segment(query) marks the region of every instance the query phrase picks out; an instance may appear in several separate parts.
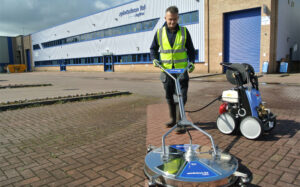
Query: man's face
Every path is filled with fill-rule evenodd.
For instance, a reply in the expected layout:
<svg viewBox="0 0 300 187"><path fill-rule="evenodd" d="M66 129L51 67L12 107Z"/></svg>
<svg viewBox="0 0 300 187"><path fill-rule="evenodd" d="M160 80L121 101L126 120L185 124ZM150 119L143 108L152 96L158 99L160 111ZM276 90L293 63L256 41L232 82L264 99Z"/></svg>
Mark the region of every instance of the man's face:
<svg viewBox="0 0 300 187"><path fill-rule="evenodd" d="M172 30L172 29L176 29L175 28L178 23L178 21L179 17L178 14L173 14L170 12L166 12L165 21L166 19L167 27Z"/></svg>

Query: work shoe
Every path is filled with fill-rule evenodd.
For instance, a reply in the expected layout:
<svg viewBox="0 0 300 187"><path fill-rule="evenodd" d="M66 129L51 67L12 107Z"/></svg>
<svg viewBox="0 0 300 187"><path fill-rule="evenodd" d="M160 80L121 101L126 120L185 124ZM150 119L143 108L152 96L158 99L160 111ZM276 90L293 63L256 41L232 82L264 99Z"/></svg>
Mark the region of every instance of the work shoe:
<svg viewBox="0 0 300 187"><path fill-rule="evenodd" d="M186 128L182 126L178 126L175 130L176 134L182 134L186 133Z"/></svg>
<svg viewBox="0 0 300 187"><path fill-rule="evenodd" d="M171 121L165 124L166 128L170 128L174 126L176 123L176 121Z"/></svg>
<svg viewBox="0 0 300 187"><path fill-rule="evenodd" d="M169 116L170 114L171 121L165 124L166 127L169 128L173 127L176 123L176 106L177 105L173 104L168 103L169 111Z"/></svg>

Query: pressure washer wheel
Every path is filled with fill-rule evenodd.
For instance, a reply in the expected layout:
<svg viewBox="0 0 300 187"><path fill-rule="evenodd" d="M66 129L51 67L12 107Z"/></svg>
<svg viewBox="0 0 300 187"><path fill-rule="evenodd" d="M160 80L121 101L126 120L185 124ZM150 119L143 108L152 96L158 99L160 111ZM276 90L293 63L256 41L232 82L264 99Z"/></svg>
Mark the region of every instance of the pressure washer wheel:
<svg viewBox="0 0 300 187"><path fill-rule="evenodd" d="M277 124L277 122L276 117L273 117L275 115L271 112L270 111L270 116L272 116L273 118L269 120L266 122L264 132L269 132L273 130Z"/></svg>
<svg viewBox="0 0 300 187"><path fill-rule="evenodd" d="M262 122L258 119L254 117L250 116L248 116L241 121L240 126L240 131L244 137L248 138L246 139L251 139L253 140L258 138L262 135L263 131Z"/></svg>
<svg viewBox="0 0 300 187"><path fill-rule="evenodd" d="M236 127L236 122L234 118L230 113L227 112L222 114L217 118L217 126L219 130L220 131L224 134L231 134L235 131Z"/></svg>

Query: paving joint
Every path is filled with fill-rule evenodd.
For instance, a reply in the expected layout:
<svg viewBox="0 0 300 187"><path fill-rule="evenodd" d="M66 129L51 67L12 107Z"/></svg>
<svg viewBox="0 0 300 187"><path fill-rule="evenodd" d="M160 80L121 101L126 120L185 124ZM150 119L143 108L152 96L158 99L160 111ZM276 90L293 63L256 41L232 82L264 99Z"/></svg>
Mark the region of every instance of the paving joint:
<svg viewBox="0 0 300 187"><path fill-rule="evenodd" d="M54 98L39 99L33 100L23 100L14 102L0 103L0 111L13 110L28 107L35 107L45 105L50 105L58 103L60 104L70 102L82 101L89 100L99 99L124 95L131 95L132 93L127 91L123 92L113 91L115 92L97 93L90 93L73 96L60 97Z"/></svg>
<svg viewBox="0 0 300 187"><path fill-rule="evenodd" d="M12 85L8 84L10 85L0 86L0 89L15 88L20 88L35 87L41 87L50 86L54 86L51 84L16 84Z"/></svg>

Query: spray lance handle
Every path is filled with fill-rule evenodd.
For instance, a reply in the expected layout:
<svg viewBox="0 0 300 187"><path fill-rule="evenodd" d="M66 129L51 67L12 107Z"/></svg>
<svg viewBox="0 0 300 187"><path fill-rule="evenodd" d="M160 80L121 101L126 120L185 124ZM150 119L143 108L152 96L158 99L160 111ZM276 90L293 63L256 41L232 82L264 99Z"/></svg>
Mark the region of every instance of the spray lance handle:
<svg viewBox="0 0 300 187"><path fill-rule="evenodd" d="M154 59L153 62L154 66L157 67L161 66L162 63L156 59Z"/></svg>
<svg viewBox="0 0 300 187"><path fill-rule="evenodd" d="M162 62L155 59L154 61L153 59L153 63L169 76L173 79L175 80L177 79L171 74L178 74L180 75L176 78L179 79L186 71L189 71L194 68L194 65L193 64L189 62L187 66L185 67L187 68L177 69L166 69L162 66Z"/></svg>

